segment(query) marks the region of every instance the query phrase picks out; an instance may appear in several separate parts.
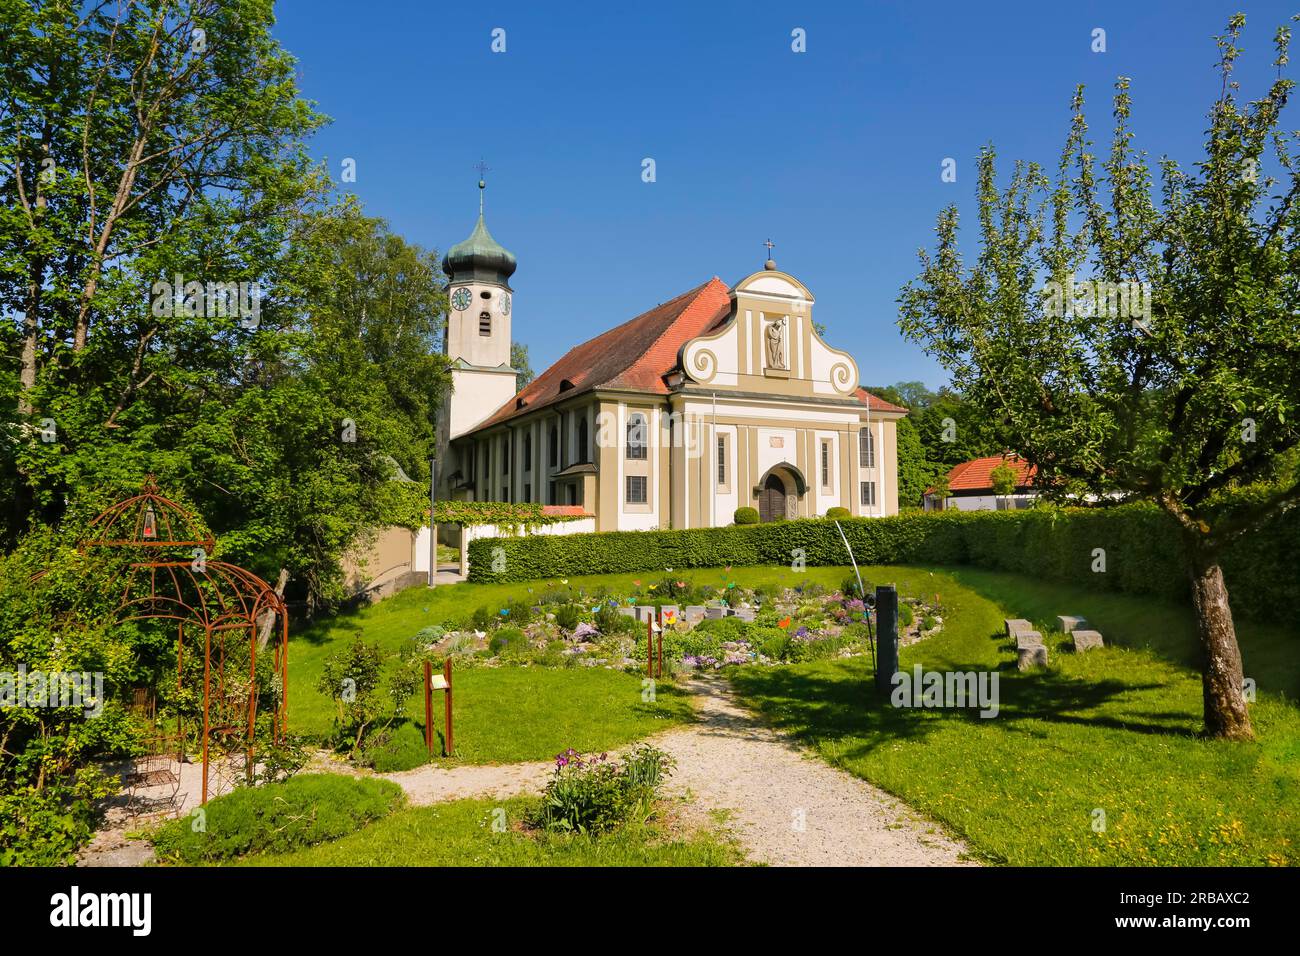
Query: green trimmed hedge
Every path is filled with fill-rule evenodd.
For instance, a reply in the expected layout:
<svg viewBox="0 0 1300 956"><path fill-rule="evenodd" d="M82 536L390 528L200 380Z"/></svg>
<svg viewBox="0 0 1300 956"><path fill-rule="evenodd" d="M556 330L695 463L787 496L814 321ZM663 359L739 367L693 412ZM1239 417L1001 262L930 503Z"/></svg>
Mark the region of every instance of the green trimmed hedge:
<svg viewBox="0 0 1300 956"><path fill-rule="evenodd" d="M997 512L913 512L885 518L862 518L839 521L860 564L970 565L1089 585L1101 589L1186 601L1188 583L1177 530L1172 520L1153 505L1132 504L1109 508L1037 509ZM469 545L471 582L518 582L548 577L744 565L791 564L800 548L807 565L843 565L849 563L833 520L802 519L768 524L665 531L618 532L477 539ZM1295 574L1293 556L1300 539L1300 509L1277 518L1269 526L1232 546L1222 559L1235 613L1278 620L1300 601L1300 575ZM1106 549L1106 573L1092 572L1095 548ZM504 571L492 572L495 548L504 550Z"/></svg>

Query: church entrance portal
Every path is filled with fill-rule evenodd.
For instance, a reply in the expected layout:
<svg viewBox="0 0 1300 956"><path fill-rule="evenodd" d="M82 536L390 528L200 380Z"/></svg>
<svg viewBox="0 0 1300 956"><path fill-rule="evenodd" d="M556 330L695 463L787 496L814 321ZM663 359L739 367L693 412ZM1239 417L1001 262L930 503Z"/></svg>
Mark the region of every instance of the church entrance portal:
<svg viewBox="0 0 1300 956"><path fill-rule="evenodd" d="M769 474L764 483L759 499L759 513L762 523L785 518L787 514L786 495L784 482L775 474Z"/></svg>

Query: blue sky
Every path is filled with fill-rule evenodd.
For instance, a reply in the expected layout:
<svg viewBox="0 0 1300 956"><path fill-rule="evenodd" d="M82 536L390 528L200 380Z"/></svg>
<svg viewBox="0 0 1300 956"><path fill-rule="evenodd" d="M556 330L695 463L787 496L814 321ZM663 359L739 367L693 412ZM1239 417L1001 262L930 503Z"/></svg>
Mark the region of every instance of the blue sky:
<svg viewBox="0 0 1300 956"><path fill-rule="evenodd" d="M1296 10L1278 2L1054 3L683 3L447 4L421 0L281 0L276 35L299 59L302 89L334 121L311 145L338 175L343 157L356 159L358 181L345 187L409 240L441 251L470 233L477 211L476 162L488 163L487 221L494 237L518 256L513 337L527 344L538 372L570 347L716 275L730 283L761 267L770 236L778 265L810 286L831 343L856 354L865 384L920 379L935 388L946 380L943 370L897 331L895 298L916 270L916 250L931 243L936 212L953 201L972 220L975 158L982 144L994 143L1002 157L1054 162L1067 129L1072 89L1087 84L1094 138L1108 141L1109 91L1117 74L1132 77L1138 146L1191 164L1198 158L1206 111L1218 89L1213 38L1236 9L1248 15L1240 77L1246 95L1262 93L1273 74L1271 36ZM957 182L941 182L941 163L956 158ZM1106 53L1092 53L1092 30L1106 30ZM791 51L793 29L806 30L806 53ZM506 52L491 52L493 29L505 29ZM642 182L642 160L655 159L656 183Z"/></svg>

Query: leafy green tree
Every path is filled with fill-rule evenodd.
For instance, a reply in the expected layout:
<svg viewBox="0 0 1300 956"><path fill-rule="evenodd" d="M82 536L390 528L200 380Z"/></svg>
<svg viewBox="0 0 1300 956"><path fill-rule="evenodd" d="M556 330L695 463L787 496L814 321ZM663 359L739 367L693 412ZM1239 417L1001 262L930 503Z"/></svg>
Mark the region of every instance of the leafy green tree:
<svg viewBox="0 0 1300 956"><path fill-rule="evenodd" d="M378 526L419 523L423 499L397 473L423 481L446 376L440 346L445 303L436 255L409 244L348 202L327 206L332 187L306 157L303 140L324 121L296 92L292 58L273 40L270 0L189 0L87 5L0 0L0 74L9 94L0 109L0 304L9 319L0 325L0 421L0 547L13 545L28 527L59 522L68 503L100 492L121 495L152 471L162 486L189 499L208 519L226 556L270 578L289 573L291 595L314 605L341 597L340 560Z"/></svg>
<svg viewBox="0 0 1300 956"><path fill-rule="evenodd" d="M1006 189L998 189L992 147L981 152L978 178L980 250L969 266L958 249L958 213L951 207L939 215L937 251L921 254L922 272L902 291L900 327L942 361L967 399L1014 436L1010 444L1038 469L1040 488L1054 494L1122 495L1156 502L1182 534L1202 651L1205 731L1212 737L1245 740L1254 736L1243 693L1241 658L1220 562L1223 546L1300 501L1300 482L1282 466L1300 442L1297 411L1300 401L1300 180L1293 137L1280 123L1294 84L1286 75L1290 28L1278 28L1274 40L1278 76L1258 99L1243 103L1233 74L1245 17L1237 14L1218 41L1222 90L1210 111L1204 156L1191 171L1162 159L1158 197L1145 156L1134 149L1128 79L1117 81L1110 153L1099 169L1091 151L1081 89L1075 96L1073 123L1054 178L1036 164L1017 164ZM1227 490L1252 483L1270 486L1247 505L1227 511L1217 506ZM1094 277L1076 285L1075 275L1086 270Z"/></svg>
<svg viewBox="0 0 1300 956"><path fill-rule="evenodd" d="M918 430L909 417L897 421L897 483L900 508L919 508L929 481L929 470Z"/></svg>
<svg viewBox="0 0 1300 956"><path fill-rule="evenodd" d="M517 378L516 382L517 390L521 390L532 381L535 375L530 363L528 346L518 342L512 342L510 359L512 367L517 370Z"/></svg>
<svg viewBox="0 0 1300 956"><path fill-rule="evenodd" d="M990 473L990 484L996 497L1006 502L1015 491L1018 483L1019 471L1004 460L992 469Z"/></svg>

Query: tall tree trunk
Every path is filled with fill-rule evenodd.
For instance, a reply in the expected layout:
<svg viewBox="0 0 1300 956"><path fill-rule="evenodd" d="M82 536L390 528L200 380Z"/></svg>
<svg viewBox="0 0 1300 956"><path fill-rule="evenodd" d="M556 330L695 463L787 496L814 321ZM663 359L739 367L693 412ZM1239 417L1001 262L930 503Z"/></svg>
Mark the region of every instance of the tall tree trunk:
<svg viewBox="0 0 1300 956"><path fill-rule="evenodd" d="M1203 659L1202 677L1205 732L1210 737L1234 740L1253 740L1254 734L1243 694L1243 668L1227 591L1218 555L1199 542L1189 540L1187 545L1193 602L1197 617L1197 626Z"/></svg>
<svg viewBox="0 0 1300 956"><path fill-rule="evenodd" d="M274 610L269 609L263 612L259 623L258 644L258 650L264 650L268 644L277 615ZM286 567L281 567L275 589L275 593L282 599L288 582L289 574Z"/></svg>
<svg viewBox="0 0 1300 956"><path fill-rule="evenodd" d="M44 259L38 257L32 261L29 271L29 279L26 300L24 304L23 337L21 352L20 381L18 411L21 416L30 416L34 410L30 398L30 392L35 386L37 379L39 316L41 305L41 280L44 269Z"/></svg>

